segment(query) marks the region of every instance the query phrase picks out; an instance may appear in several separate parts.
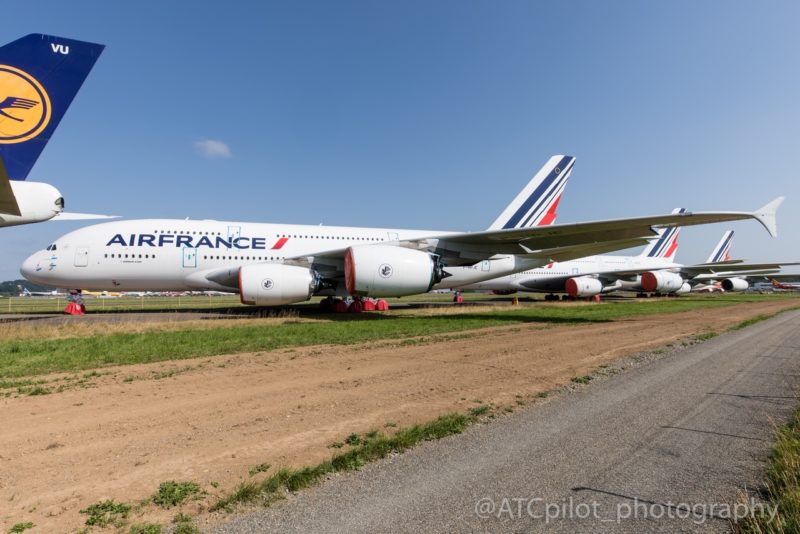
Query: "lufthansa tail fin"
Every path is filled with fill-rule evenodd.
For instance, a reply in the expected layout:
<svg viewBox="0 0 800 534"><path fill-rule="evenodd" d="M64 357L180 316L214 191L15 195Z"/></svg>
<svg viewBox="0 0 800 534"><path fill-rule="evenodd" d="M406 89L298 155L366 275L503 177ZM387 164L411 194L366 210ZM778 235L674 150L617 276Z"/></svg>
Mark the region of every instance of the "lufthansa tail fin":
<svg viewBox="0 0 800 534"><path fill-rule="evenodd" d="M706 263L713 263L722 262L730 260L730 250L732 242L732 238L734 234L734 230L729 230L724 233L723 236L713 250L711 254L706 261Z"/></svg>
<svg viewBox="0 0 800 534"><path fill-rule="evenodd" d="M487 230L493 230L519 228L525 228L550 225L555 221L557 208L575 161L575 157L560 155L551 157L517 196L505 209Z"/></svg>
<svg viewBox="0 0 800 534"><path fill-rule="evenodd" d="M678 245L678 239L680 231L680 227L671 227L667 228L662 228L658 230L658 234L641 253L640 256L645 257L661 258L673 260L677 251ZM675 208L672 212L673 214L686 213L686 208Z"/></svg>
<svg viewBox="0 0 800 534"><path fill-rule="evenodd" d="M0 156L4 160L10 180L25 180L48 141L103 50L103 45L40 34L31 34L0 47Z"/></svg>

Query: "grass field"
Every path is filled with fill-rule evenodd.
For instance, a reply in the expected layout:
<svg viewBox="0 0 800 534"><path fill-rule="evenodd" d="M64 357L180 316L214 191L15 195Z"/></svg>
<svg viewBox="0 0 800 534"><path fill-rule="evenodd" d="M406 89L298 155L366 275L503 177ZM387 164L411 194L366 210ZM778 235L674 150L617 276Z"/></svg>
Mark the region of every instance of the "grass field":
<svg viewBox="0 0 800 534"><path fill-rule="evenodd" d="M633 315L681 312L699 308L711 310L736 303L795 298L782 295L719 295L711 297L647 300L634 299L597 304L537 304L497 307L427 309L353 315L316 315L310 318L247 320L243 325L236 321L206 321L182 327L181 323L173 323L166 331L156 322L150 330L125 332L126 325L96 325L90 334L78 324L49 328L16 324L6 325L5 335L0 335L0 379L15 379L53 372L94 369L106 366L144 363L312 345L347 344L463 332L487 327L534 322L572 324L611 321ZM25 328L33 329L35 336L25 335Z"/></svg>

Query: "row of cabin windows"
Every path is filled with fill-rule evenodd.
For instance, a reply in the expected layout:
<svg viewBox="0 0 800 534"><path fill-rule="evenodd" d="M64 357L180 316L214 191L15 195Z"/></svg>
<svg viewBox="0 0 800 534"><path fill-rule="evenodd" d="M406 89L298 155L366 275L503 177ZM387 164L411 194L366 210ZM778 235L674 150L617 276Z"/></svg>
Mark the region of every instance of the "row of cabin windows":
<svg viewBox="0 0 800 534"><path fill-rule="evenodd" d="M361 241L385 241L385 239L373 237L355 237L308 235L286 234L276 234L276 238L290 238L313 239L321 239ZM188 231L183 232L177 231L157 230L153 233L157 234L161 233L165 234L184 235L206 235L219 236L224 235L220 232Z"/></svg>
<svg viewBox="0 0 800 534"><path fill-rule="evenodd" d="M104 254L104 258L130 258L134 259L138 256L135 254L117 254L111 253L113 254ZM138 254L139 259L145 258L146 259L153 259L156 257L155 254Z"/></svg>
<svg viewBox="0 0 800 534"><path fill-rule="evenodd" d="M281 256L229 256L208 256L204 255L203 258L205 260L253 260L262 261L279 260L284 258Z"/></svg>

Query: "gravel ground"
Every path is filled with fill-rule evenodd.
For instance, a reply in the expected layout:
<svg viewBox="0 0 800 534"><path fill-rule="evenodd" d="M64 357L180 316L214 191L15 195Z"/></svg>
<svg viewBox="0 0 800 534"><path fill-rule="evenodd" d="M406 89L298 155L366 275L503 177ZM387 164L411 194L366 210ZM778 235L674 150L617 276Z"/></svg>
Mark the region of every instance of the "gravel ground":
<svg viewBox="0 0 800 534"><path fill-rule="evenodd" d="M735 503L750 499L763 477L764 463L771 447L771 422L786 420L795 404L800 366L800 311L792 311L763 322L663 356L557 397L543 406L535 406L470 429L465 434L423 445L407 453L368 466L359 472L336 476L320 486L294 495L273 507L244 515L216 528L215 533L287 532L722 532L730 530L730 515L744 508L734 509Z"/></svg>

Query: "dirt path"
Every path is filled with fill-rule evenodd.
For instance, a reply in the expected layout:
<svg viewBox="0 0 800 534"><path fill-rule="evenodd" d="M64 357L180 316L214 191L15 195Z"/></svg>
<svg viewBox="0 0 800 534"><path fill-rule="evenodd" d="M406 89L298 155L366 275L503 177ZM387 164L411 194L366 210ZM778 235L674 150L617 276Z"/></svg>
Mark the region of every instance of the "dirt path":
<svg viewBox="0 0 800 534"><path fill-rule="evenodd" d="M452 411L464 411L480 402L511 406L519 395L526 397L561 384L618 358L711 330L720 331L747 318L792 307L796 301L783 301L739 304L730 307L575 326L518 325L429 338L422 341L394 341L344 347L321 346L107 369L111 373L95 378L92 387L48 395L11 397L0 400L0 530L5 531L17 522L34 521L38 532L70 532L79 529L86 518L77 511L106 497L130 503L152 495L160 483L169 479L198 481L209 493L207 498L186 506L185 513L195 514L246 479L250 468L266 461L276 467L313 464L332 455L331 443L343 440L348 434L383 427L389 421L404 426ZM155 512L149 506L144 519L167 522L177 511Z"/></svg>

